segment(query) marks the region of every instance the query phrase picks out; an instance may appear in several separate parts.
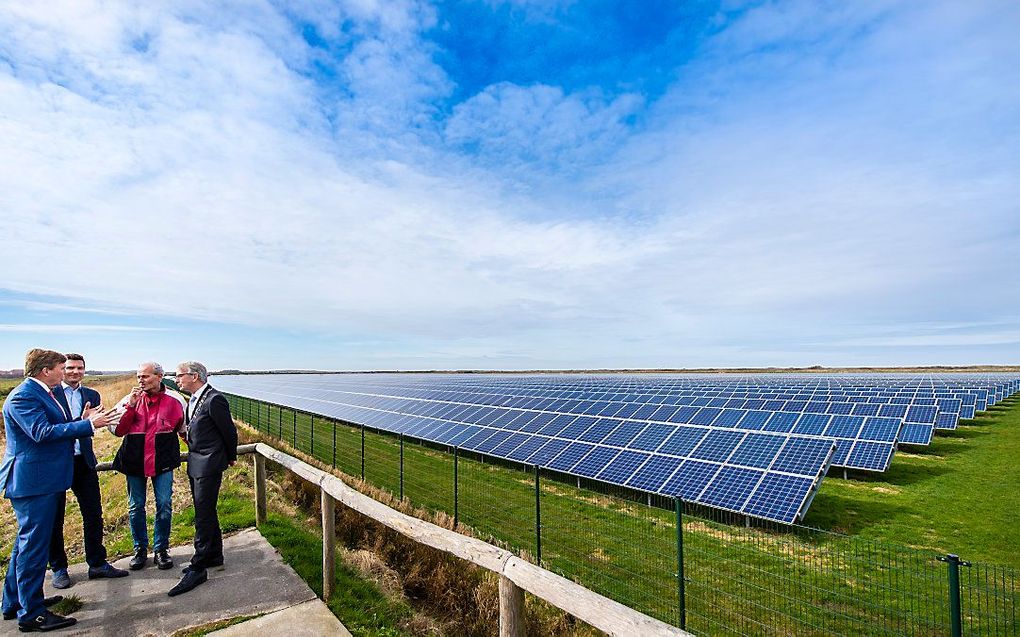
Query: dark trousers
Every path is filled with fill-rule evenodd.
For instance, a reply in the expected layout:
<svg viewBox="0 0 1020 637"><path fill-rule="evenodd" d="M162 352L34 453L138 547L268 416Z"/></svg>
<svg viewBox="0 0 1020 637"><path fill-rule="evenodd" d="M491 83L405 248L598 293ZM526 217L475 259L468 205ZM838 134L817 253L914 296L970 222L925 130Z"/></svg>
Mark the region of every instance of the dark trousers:
<svg viewBox="0 0 1020 637"><path fill-rule="evenodd" d="M204 569L223 562L222 533L220 527L216 507L223 473L216 473L211 475L199 477L189 477L195 513L195 536L194 541L195 553L191 560L191 567L195 570Z"/></svg>
<svg viewBox="0 0 1020 637"><path fill-rule="evenodd" d="M79 504L83 522L83 530L86 561L90 567L102 566L107 561L107 552L103 543L103 521L100 489L97 471L86 464L81 455L75 455L73 477L71 488ZM66 569L68 565L68 558L65 550L63 529L66 503L66 492L61 492L58 496L56 516L49 548L49 563L52 570Z"/></svg>

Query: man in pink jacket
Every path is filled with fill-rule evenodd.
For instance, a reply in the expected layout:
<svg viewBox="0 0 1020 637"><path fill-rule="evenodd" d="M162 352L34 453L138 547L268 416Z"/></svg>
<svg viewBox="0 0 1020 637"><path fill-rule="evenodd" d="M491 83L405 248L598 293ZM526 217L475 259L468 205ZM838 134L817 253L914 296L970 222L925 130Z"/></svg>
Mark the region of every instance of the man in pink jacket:
<svg viewBox="0 0 1020 637"><path fill-rule="evenodd" d="M156 505L153 539L154 562L159 569L164 570L174 567L169 554L169 542L172 508L173 470L180 465L180 449L178 438L184 436L184 418L183 403L162 385L163 368L154 361L140 364L137 373L138 384L127 398L126 410L113 433L124 438L112 467L126 475L129 499L129 520L134 543L134 556L128 567L134 571L146 566L149 547L145 512L146 478L151 479Z"/></svg>

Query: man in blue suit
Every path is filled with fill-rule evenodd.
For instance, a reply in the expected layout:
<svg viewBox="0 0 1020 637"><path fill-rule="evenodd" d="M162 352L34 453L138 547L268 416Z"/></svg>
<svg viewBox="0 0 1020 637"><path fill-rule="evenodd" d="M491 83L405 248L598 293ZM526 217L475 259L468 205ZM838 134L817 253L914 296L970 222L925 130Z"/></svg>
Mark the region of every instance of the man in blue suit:
<svg viewBox="0 0 1020 637"><path fill-rule="evenodd" d="M90 436L74 440L74 465L71 489L77 499L82 517L85 554L89 579L123 577L129 575L126 570L118 569L107 562L107 552L103 542L103 525L101 493L96 469L97 461ZM54 393L58 401L69 415L68 421L78 420L86 408L100 405L101 398L98 392L81 384L85 371L85 362L82 355L70 352L64 365L64 379ZM72 584L68 571L68 557L65 550L63 529L66 503L66 492L59 497L49 552L49 564L53 571L52 584L57 589L68 589Z"/></svg>
<svg viewBox="0 0 1020 637"><path fill-rule="evenodd" d="M18 525L3 591L2 609L5 619L17 615L19 628L23 632L46 631L73 625L77 620L59 616L46 610L43 589L49 547L59 496L71 486L73 470L73 450L75 438L92 436L95 429L114 423L116 414L97 407L86 410L81 419L68 422L69 417L52 391L64 378L65 355L50 350L34 349L27 353L25 366L26 380L10 393L2 409L6 434L6 448L0 467L0 487L11 502Z"/></svg>

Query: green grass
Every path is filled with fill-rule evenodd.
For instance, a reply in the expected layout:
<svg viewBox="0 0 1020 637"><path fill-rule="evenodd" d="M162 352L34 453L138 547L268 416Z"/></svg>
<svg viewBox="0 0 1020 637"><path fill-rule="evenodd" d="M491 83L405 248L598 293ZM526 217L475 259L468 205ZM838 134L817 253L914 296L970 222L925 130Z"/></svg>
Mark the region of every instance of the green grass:
<svg viewBox="0 0 1020 637"><path fill-rule="evenodd" d="M6 396L10 391L24 380L20 378L0 378L0 397Z"/></svg>
<svg viewBox="0 0 1020 637"><path fill-rule="evenodd" d="M8 393L24 381L24 378L0 378L0 402L5 399ZM104 379L119 378L115 376L84 376L83 383L89 386L94 386L95 382L100 379Z"/></svg>
<svg viewBox="0 0 1020 637"><path fill-rule="evenodd" d="M895 455L889 471L879 475L857 474L849 481L830 476L823 483L805 521L808 525L945 553L958 553L962 558L1020 568L1020 528L1017 517L1020 506L1020 472L1016 469L1020 455L1020 398L1013 397L992 407L952 432L938 432L930 447L906 447Z"/></svg>
<svg viewBox="0 0 1020 637"><path fill-rule="evenodd" d="M907 632L938 634L948 631L946 566L934 559L938 553L959 552L965 559L1003 564L1006 568L977 564L961 573L967 630L975 634L1015 634L1020 595L1016 572L1020 531L1011 520L1020 505L1018 474L1012 467L1020 447L1020 401L1013 399L962 425L958 432L940 437L923 453L897 455L888 474L845 481L834 476L827 478L811 509L807 524L841 533L784 527L746 528L723 515L713 520L686 515L683 532L687 628L703 634L827 634L836 633L901 634ZM593 484L569 485L541 479L542 564L609 597L670 623L679 623L675 513L616 495L611 488ZM506 546L534 559L536 551L534 474L460 457L458 517L477 536ZM361 429L316 417L314 436L309 418L291 411L262 405L255 413L245 401L235 401L233 413L246 416L256 427L310 453L329 465L334 463L333 439L336 435L336 468L352 476L362 475ZM405 441L403 495L416 507L453 514L453 456ZM391 435L365 433L364 475L369 484L400 494L400 444Z"/></svg>
<svg viewBox="0 0 1020 637"><path fill-rule="evenodd" d="M55 604L50 609L50 611L57 614L66 616L75 613L83 607L84 603L77 595L71 594L63 595L63 599Z"/></svg>
<svg viewBox="0 0 1020 637"><path fill-rule="evenodd" d="M404 634L398 627L401 621L409 617L412 611L409 606L389 600L372 584L364 580L338 560L335 593L328 605L352 634L374 637L385 637ZM316 534L282 514L270 512L265 523L258 528L271 544L281 549L281 556L312 588L318 595L322 594L322 551L321 534Z"/></svg>

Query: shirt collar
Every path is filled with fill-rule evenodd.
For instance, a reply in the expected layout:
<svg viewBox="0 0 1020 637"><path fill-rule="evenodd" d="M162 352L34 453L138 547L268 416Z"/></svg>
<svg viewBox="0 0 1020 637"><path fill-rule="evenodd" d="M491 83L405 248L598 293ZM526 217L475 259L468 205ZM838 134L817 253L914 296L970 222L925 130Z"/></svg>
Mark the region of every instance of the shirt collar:
<svg viewBox="0 0 1020 637"><path fill-rule="evenodd" d="M208 382L206 382L197 390L192 394L192 400L197 400L206 390L209 386Z"/></svg>
<svg viewBox="0 0 1020 637"><path fill-rule="evenodd" d="M78 388L71 387L67 382L63 381L62 380L61 385L65 391L69 390L73 392L76 391L80 391L81 389L81 385L79 384Z"/></svg>
<svg viewBox="0 0 1020 637"><path fill-rule="evenodd" d="M47 393L51 393L52 389L45 383L38 379L34 377L29 377L29 380L31 380L39 384Z"/></svg>

